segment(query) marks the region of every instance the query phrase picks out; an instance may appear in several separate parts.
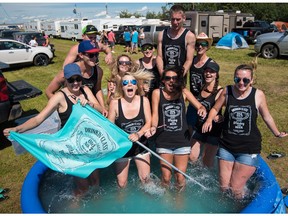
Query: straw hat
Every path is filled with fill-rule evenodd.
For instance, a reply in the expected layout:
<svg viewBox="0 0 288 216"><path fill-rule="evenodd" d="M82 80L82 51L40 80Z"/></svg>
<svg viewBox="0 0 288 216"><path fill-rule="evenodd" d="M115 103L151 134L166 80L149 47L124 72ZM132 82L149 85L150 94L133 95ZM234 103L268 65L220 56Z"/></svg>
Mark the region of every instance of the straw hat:
<svg viewBox="0 0 288 216"><path fill-rule="evenodd" d="M204 32L202 32L196 37L196 41L200 40L203 41L203 40L208 42L209 46L208 44L208 49L212 46L213 40L213 39L208 37Z"/></svg>

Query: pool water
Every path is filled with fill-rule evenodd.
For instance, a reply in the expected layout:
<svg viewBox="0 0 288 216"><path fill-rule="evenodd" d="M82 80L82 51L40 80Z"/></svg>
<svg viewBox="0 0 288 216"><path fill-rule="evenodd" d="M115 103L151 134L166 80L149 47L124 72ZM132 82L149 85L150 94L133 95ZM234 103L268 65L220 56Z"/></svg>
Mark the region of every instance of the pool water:
<svg viewBox="0 0 288 216"><path fill-rule="evenodd" d="M257 187L257 179L252 179L249 185L250 197L240 202L233 199L229 195L221 193L219 190L217 170L212 171L203 167L198 164L189 164L187 174L207 188L207 191L191 181L187 181L186 189L180 193L173 187L166 189L160 186L160 169L158 159L153 159L152 164L151 183L144 186L140 184L134 162L131 162L129 174L129 181L126 189L118 189L116 181L116 176L112 165L100 171L100 188L92 187L84 197L76 198L73 194L73 177L50 170L46 171L42 178L39 190L39 196L44 209L49 213L239 213L244 207L248 205L253 198L253 192Z"/></svg>

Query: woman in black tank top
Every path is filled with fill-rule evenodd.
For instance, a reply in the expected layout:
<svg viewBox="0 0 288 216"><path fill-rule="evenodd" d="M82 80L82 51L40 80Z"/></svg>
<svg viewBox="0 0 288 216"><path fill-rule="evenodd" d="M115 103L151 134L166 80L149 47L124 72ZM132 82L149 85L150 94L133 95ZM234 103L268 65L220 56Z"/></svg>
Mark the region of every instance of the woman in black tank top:
<svg viewBox="0 0 288 216"><path fill-rule="evenodd" d="M236 199L242 199L245 195L244 188L247 182L254 173L258 164L259 156L261 149L261 135L257 125L258 112L259 112L264 121L273 134L277 137L282 137L287 136L286 132L280 132L277 127L268 109L266 101L265 94L260 90L252 87L253 79L253 68L248 65L240 65L235 69L234 76L234 80L235 84L224 89L217 101L209 113L208 118L204 124L202 131L207 133L211 130L213 120L223 106L226 106L224 116L223 130L221 139L220 148L218 152L219 162L219 176L221 191L231 190Z"/></svg>
<svg viewBox="0 0 288 216"><path fill-rule="evenodd" d="M127 184L130 160L129 158L134 158L138 171L139 177L142 183L147 183L149 179L150 175L150 153L144 152L144 150L134 142L139 141L143 144L148 143L144 135L147 130L151 127L151 113L149 100L145 97L137 95L138 91L137 81L132 73L127 72L121 79L121 88L117 88L116 95L119 95L119 97L112 100L109 105L109 113L108 117L110 121L114 123L119 127L129 134L129 138L133 143L132 147L128 153L122 158L115 161L116 172L117 176L117 182L119 187L122 188L126 187Z"/></svg>
<svg viewBox="0 0 288 216"><path fill-rule="evenodd" d="M71 64L67 64L64 68L64 74L66 87L62 88L61 91L57 92L49 99L48 103L44 109L36 116L30 119L24 123L13 128L8 128L4 130L4 135L8 136L10 131L15 131L21 133L28 130L38 126L56 110L58 111L61 121L66 122L72 111L71 107L79 100L83 106L87 104L93 107L100 112L103 112L102 108L95 97L87 86L82 88L82 76L80 68L77 64L73 63ZM80 195L87 191L91 185L99 184L99 177L98 170L95 170L89 177L84 179L78 177L74 177L76 187L74 191L75 195Z"/></svg>
<svg viewBox="0 0 288 216"><path fill-rule="evenodd" d="M159 155L171 164L174 162L175 166L181 171L186 172L190 150L190 145L189 141L190 137L187 125L185 111L185 99L186 99L195 106L201 116L205 117L206 113L205 109L197 100L188 89L184 88L184 80L182 70L183 68L175 67L164 70L162 80L163 84L163 88L155 89L152 94L152 126L146 136L151 136L155 134L156 150ZM162 176L162 184L165 186L169 186L172 175L172 168L167 164L161 160L160 161ZM186 184L185 178L181 173L177 172L175 174L176 184L180 191Z"/></svg>

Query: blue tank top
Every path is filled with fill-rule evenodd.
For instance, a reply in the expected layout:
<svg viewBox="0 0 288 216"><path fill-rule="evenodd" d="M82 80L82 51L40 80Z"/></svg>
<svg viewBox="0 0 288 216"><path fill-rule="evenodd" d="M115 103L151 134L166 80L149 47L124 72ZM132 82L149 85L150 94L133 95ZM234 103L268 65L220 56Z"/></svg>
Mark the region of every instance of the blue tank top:
<svg viewBox="0 0 288 216"><path fill-rule="evenodd" d="M83 76L82 81L82 85L85 86L89 87L89 88L92 92L95 97L96 93L95 86L97 84L98 78L98 73L97 66L93 67L92 71L92 75L88 78L84 78Z"/></svg>

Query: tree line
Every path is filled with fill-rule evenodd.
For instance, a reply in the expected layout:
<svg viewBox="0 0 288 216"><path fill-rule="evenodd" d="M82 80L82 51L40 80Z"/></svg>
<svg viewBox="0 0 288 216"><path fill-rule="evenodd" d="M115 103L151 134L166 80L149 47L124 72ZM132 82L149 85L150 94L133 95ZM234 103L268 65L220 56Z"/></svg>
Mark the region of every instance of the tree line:
<svg viewBox="0 0 288 216"><path fill-rule="evenodd" d="M196 10L194 11L211 11L224 10L225 12L234 11L234 12L239 11L243 13L249 13L253 14L256 20L264 20L270 22L277 21L281 21L288 22L288 3L176 3L182 5L186 11ZM169 20L169 8L175 3L167 3L166 5L161 7L161 12L156 13L148 11L145 15L138 12L132 13L128 12L127 10L123 11L119 14L121 18L127 18L133 16L137 17L136 18L145 16L148 19L154 19Z"/></svg>

